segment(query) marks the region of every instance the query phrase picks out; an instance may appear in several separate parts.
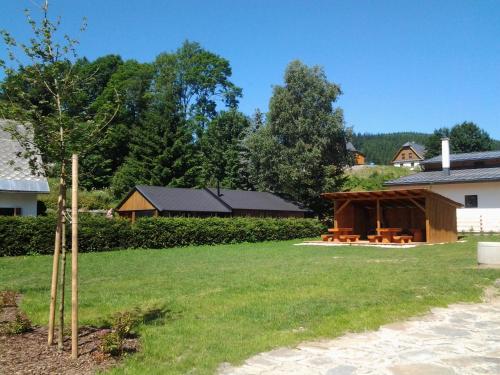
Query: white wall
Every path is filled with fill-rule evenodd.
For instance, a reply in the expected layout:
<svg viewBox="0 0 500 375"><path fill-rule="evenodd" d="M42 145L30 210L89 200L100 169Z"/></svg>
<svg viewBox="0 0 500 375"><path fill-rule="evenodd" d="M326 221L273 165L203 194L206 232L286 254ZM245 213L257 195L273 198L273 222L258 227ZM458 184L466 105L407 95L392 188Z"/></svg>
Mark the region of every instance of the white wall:
<svg viewBox="0 0 500 375"><path fill-rule="evenodd" d="M465 203L465 195L478 195L478 208L500 208L500 182L483 182L481 183L467 183L453 184L431 185L428 187L433 191L464 205Z"/></svg>
<svg viewBox="0 0 500 375"><path fill-rule="evenodd" d="M465 203L465 195L478 195L478 208L461 208L457 209L457 231L474 232L500 232L500 182L480 182L482 183L439 184L424 186L410 186L413 188L428 188L437 193L464 205Z"/></svg>
<svg viewBox="0 0 500 375"><path fill-rule="evenodd" d="M37 212L37 193L28 193L0 192L0 208L21 208L21 216L36 216Z"/></svg>

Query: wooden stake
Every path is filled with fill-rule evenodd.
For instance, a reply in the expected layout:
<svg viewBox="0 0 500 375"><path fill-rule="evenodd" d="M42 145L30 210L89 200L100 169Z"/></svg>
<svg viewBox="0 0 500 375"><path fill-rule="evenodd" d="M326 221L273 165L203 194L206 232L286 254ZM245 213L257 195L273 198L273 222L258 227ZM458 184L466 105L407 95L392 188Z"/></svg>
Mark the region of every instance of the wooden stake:
<svg viewBox="0 0 500 375"><path fill-rule="evenodd" d="M72 353L71 355L72 359L77 359L78 355L78 263L77 265L78 259L78 156L73 153L72 160L72 245L72 299L71 297L72 305L71 327L72 343Z"/></svg>
<svg viewBox="0 0 500 375"><path fill-rule="evenodd" d="M59 288L60 292L59 319L58 342L58 350L63 352L64 336L64 322L65 288L66 257L66 195L67 195L65 178L64 178L63 201L63 214L62 218L61 239L61 254L60 269Z"/></svg>
<svg viewBox="0 0 500 375"><path fill-rule="evenodd" d="M63 187L64 179L61 177L59 189L57 220L54 249L51 285L51 291L49 311L48 332L48 345L52 345L53 343L55 319L55 313L57 294L57 288L59 265L59 255L61 247L62 216L63 194ZM63 163L61 176L63 176L64 167Z"/></svg>

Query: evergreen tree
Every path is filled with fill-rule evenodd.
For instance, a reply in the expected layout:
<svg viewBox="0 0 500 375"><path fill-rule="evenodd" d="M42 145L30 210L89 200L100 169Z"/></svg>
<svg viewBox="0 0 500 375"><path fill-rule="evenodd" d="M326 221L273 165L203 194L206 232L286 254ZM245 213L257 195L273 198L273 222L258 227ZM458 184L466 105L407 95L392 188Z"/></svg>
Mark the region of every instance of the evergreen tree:
<svg viewBox="0 0 500 375"><path fill-rule="evenodd" d="M241 180L241 172L242 168L241 161L241 153L243 149L242 143L250 126L249 120L242 114L234 110L226 112L222 112L214 119L209 124L201 142L203 157L203 163L204 185L209 186L215 186L218 182L223 187L234 189L239 188L245 188L245 184Z"/></svg>

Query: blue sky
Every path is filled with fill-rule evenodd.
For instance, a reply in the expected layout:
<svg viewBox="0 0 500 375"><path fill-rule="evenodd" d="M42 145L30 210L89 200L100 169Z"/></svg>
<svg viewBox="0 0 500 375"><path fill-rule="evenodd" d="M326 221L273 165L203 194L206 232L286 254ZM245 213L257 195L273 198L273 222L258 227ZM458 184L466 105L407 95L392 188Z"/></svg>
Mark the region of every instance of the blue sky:
<svg viewBox="0 0 500 375"><path fill-rule="evenodd" d="M206 48L228 59L233 67L233 81L244 89L240 109L250 115L256 107L266 112L273 85L281 84L286 63L298 58L307 64L323 66L329 79L342 87L343 94L337 103L344 110L346 123L357 132L430 131L464 121L474 121L496 138L500 138L500 0L443 1L379 1L217 0L207 1L183 0L175 1L145 0L137 1L115 0L52 0L52 14L62 16L64 30L76 36L82 16L88 17L88 30L81 36L80 54L92 59L105 54L116 53L127 59L151 61L161 52L175 50L186 39L199 42ZM39 0L2 0L0 6L0 25L22 39L29 34L23 19L22 10Z"/></svg>

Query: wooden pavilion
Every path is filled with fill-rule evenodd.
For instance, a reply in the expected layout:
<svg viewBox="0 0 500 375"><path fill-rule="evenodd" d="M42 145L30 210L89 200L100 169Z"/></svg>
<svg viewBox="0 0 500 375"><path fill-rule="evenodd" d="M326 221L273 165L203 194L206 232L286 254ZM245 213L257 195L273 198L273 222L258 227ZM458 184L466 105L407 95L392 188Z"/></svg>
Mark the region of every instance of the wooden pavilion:
<svg viewBox="0 0 500 375"><path fill-rule="evenodd" d="M429 243L452 242L457 241L456 209L463 205L427 189L399 189L375 191L324 193L320 196L333 202L334 226L329 232L335 232L344 228L349 228L353 234L342 238L343 239L351 237L355 240L371 240L394 228L400 229L398 235L405 235L414 242L425 242Z"/></svg>

